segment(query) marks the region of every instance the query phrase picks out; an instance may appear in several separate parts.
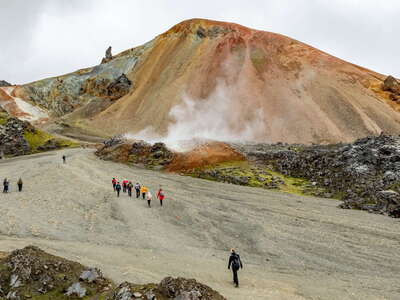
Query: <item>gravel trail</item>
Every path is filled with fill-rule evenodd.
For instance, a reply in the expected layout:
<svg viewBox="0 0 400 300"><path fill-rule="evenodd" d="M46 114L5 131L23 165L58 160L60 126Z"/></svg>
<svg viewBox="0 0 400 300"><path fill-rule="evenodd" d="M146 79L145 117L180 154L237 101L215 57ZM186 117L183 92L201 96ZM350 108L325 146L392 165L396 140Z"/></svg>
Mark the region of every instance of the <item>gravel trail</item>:
<svg viewBox="0 0 400 300"><path fill-rule="evenodd" d="M11 178L12 193L0 196L0 251L8 251L30 244L36 245L51 253L101 268L106 274L117 282L125 280L138 283L157 282L168 275L195 278L219 291L229 299L400 299L400 221L364 212L338 209L336 200L296 196L283 193L219 183L141 169L99 160L90 149L71 149L10 159L0 162L0 179ZM161 184L166 192L165 206L161 208L154 198L152 208L147 208L146 202L123 194L118 199L112 190L111 177L126 178L146 184L154 194ZM235 289L231 282L231 274L227 269L228 250L232 247L237 248L242 257L245 268L239 272L241 288ZM23 178L25 184L23 193L14 192L19 175ZM61 155L67 154L67 164L63 165Z"/></svg>

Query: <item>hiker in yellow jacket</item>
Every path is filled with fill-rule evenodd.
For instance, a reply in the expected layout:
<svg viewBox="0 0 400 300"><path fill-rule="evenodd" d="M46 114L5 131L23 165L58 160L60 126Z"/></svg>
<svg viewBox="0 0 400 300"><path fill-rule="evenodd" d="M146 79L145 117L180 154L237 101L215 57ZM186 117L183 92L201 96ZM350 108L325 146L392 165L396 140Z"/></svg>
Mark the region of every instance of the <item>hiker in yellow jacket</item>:
<svg viewBox="0 0 400 300"><path fill-rule="evenodd" d="M140 190L142 195L143 199L144 200L146 196L147 191L148 193L148 188L147 187L143 185Z"/></svg>

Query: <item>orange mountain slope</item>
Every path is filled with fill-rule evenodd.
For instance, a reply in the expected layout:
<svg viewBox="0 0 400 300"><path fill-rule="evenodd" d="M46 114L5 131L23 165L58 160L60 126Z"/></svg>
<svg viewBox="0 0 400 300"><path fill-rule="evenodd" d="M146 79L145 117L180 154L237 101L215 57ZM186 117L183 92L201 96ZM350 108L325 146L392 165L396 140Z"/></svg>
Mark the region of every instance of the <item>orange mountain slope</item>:
<svg viewBox="0 0 400 300"><path fill-rule="evenodd" d="M220 140L304 143L328 143L353 140L357 138L382 132L397 134L400 129L399 105L390 99L389 92L383 91L381 86L385 76L341 60L300 42L278 34L250 29L236 24L197 19L181 22L145 45L122 52L101 65L59 77L36 82L19 87L13 93L20 98L38 104L49 111L51 115L63 118L65 122L88 129L99 134L109 135L130 133L141 138L146 136L177 140L187 140L193 137ZM117 100L105 96L104 87L122 73L126 74L132 84L128 92ZM64 108L65 102L71 105Z"/></svg>

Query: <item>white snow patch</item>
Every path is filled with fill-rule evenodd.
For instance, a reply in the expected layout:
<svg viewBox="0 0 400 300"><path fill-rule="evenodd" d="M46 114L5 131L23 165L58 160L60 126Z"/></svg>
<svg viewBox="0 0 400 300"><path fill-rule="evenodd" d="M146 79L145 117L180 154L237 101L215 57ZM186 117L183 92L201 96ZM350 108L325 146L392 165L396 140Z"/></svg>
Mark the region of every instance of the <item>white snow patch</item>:
<svg viewBox="0 0 400 300"><path fill-rule="evenodd" d="M43 119L49 118L48 113L44 110L25 101L20 98L12 96L11 93L13 92L14 88L15 87L3 87L2 89L13 99L15 104L20 111L26 114L27 115L21 116L18 118L25 121L31 121L29 122L37 121ZM2 107L7 110L7 105L9 105L11 101L6 101L2 103Z"/></svg>
<svg viewBox="0 0 400 300"><path fill-rule="evenodd" d="M29 116L25 116L20 118L20 119L28 121L36 121L44 118L48 118L48 114L43 110L35 106L34 106L27 102L19 98L15 97L14 98L15 102L19 109L24 112L28 114L29 114Z"/></svg>

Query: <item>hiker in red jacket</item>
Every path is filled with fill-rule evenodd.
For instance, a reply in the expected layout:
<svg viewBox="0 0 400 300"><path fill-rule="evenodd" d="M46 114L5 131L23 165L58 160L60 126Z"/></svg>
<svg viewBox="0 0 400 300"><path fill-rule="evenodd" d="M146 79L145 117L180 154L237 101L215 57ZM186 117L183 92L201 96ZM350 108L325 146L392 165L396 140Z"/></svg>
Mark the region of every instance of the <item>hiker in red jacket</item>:
<svg viewBox="0 0 400 300"><path fill-rule="evenodd" d="M157 197L160 201L160 206L163 206L163 201L165 197L164 191L163 191L161 187L160 188L157 194Z"/></svg>
<svg viewBox="0 0 400 300"><path fill-rule="evenodd" d="M127 193L127 186L129 182L129 181L125 179L124 181L123 179L122 186L124 194L126 191Z"/></svg>
<svg viewBox="0 0 400 300"><path fill-rule="evenodd" d="M117 181L114 177L112 180L112 183L114 191L116 191L116 187Z"/></svg>

